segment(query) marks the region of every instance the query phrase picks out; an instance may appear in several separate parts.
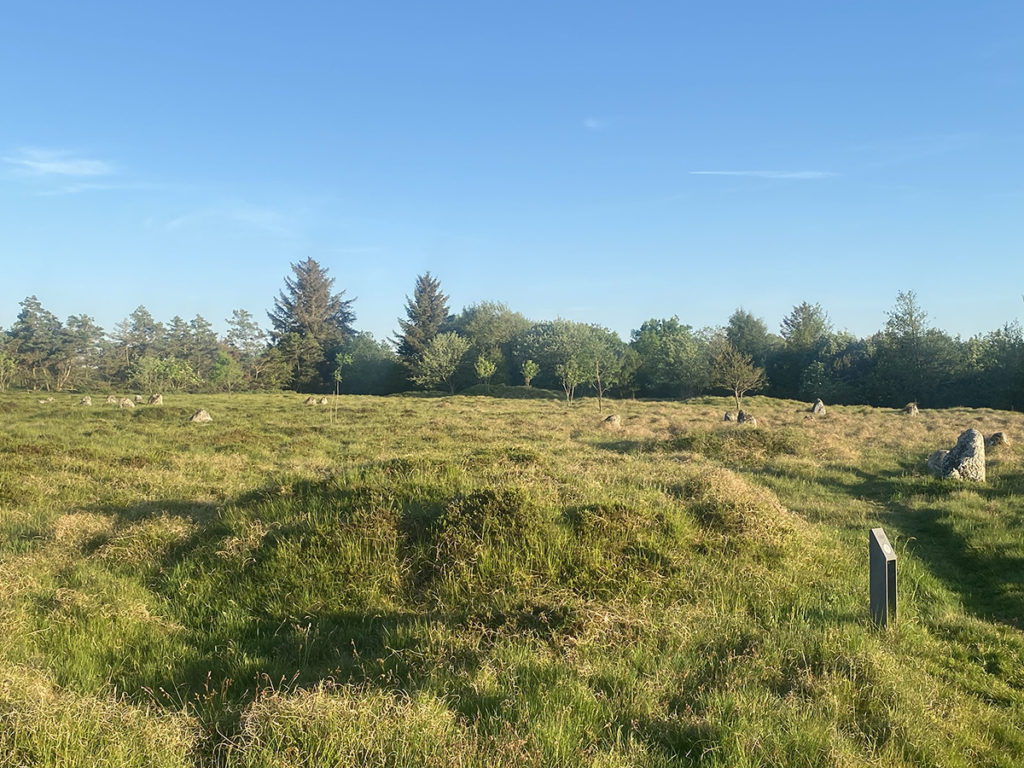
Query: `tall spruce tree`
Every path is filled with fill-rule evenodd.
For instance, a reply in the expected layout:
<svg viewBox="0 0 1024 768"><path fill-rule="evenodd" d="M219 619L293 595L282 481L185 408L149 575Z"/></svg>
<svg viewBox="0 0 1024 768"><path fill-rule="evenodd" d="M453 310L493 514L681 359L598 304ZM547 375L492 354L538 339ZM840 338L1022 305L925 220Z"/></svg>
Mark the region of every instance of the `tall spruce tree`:
<svg viewBox="0 0 1024 768"><path fill-rule="evenodd" d="M441 292L440 282L428 272L423 275L418 276L412 298L407 297L406 312L407 320L398 319L401 332L396 337L397 352L402 362L408 369L413 370L432 340L438 335L449 316L448 297Z"/></svg>
<svg viewBox="0 0 1024 768"><path fill-rule="evenodd" d="M292 387L301 390L327 390L330 377L329 362L333 355L354 332L352 326L355 316L351 308L354 300L344 300L344 291L332 293L334 278L327 277L327 269L310 257L291 267L295 277L285 277L285 288L274 301L274 308L268 315L273 327L271 333L275 345L281 348L292 363Z"/></svg>

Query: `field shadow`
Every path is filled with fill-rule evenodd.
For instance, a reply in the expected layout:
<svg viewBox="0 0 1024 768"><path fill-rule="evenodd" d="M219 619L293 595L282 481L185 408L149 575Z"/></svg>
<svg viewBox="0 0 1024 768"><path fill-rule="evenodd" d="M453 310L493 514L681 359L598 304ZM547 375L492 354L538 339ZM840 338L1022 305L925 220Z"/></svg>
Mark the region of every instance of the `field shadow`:
<svg viewBox="0 0 1024 768"><path fill-rule="evenodd" d="M177 628L172 636L160 641L167 659L159 664L127 666L109 680L116 689L151 699L160 706L194 711L207 737L202 751L211 754L238 733L242 711L265 691L307 688L322 682L369 686L392 691L414 691L428 679L433 668L427 654L437 634L456 634L472 617L434 612L424 596L430 581L436 523L442 507L398 490L392 499L376 498L377 488L338 487L327 480L290 483L285 497L276 483L246 492L223 505L167 498L124 505L98 504L89 511L113 518L115 531L137 531L146 540L148 521L181 520L189 525L170 528L184 534L165 543L157 540L139 571L137 562L115 567L123 576L139 580L168 607L187 600L163 618ZM331 574L329 567L321 568L306 584L303 575L286 572L298 552L313 555L336 544L326 532L334 526L355 528L368 523L394 524L395 556L405 565L393 599L361 598L342 590L346 577ZM261 521L266 524L249 555L232 554L246 526ZM479 663L473 651L454 649L446 661L466 670ZM385 465L382 471L392 479L418 467ZM373 504L396 504L397 510L381 509L379 518L365 516Z"/></svg>
<svg viewBox="0 0 1024 768"><path fill-rule="evenodd" d="M903 459L884 471L873 473L857 467L843 467L841 472L819 478L815 481L852 499L869 501L878 511L869 516L892 537L910 542L909 549L950 591L958 595L965 610L978 618L1000 622L1024 630L1024 553L1021 546L996 530L996 544L989 543L986 530L978 530L978 537L967 537L955 527L954 512L940 506L952 493L966 491L987 501L1004 503L1024 493L1024 472L1003 472L989 484L969 484L935 478L928 474L923 456L918 459ZM786 480L801 480L799 471L789 468L766 467L756 473ZM867 527L873 523L850 523L843 526L846 530L864 530L866 551ZM995 529L1008 527L1006 518L987 522ZM1021 512L1014 512L1011 524L1020 525L1023 516Z"/></svg>

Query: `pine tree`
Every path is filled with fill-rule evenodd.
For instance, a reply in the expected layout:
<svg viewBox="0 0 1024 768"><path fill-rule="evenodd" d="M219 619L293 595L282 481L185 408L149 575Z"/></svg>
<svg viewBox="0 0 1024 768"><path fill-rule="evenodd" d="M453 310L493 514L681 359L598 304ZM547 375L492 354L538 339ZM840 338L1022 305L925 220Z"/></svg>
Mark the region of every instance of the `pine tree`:
<svg viewBox="0 0 1024 768"><path fill-rule="evenodd" d="M332 293L334 279L327 276L327 269L310 257L304 261L291 266L295 276L285 278L286 290L282 290L274 301L274 310L268 314L273 326L271 335L275 343L292 362L292 386L299 390L326 389L329 377L328 362L333 354L354 332L352 326L355 316L350 307L354 300L344 300L344 292Z"/></svg>
<svg viewBox="0 0 1024 768"><path fill-rule="evenodd" d="M404 364L413 370L432 340L437 336L449 316L447 301L449 297L441 292L439 281L428 272L417 278L412 298L407 297L406 313L408 320L398 320L402 332L395 339L398 354Z"/></svg>
<svg viewBox="0 0 1024 768"><path fill-rule="evenodd" d="M286 290L282 290L274 301L274 310L268 313L273 326L272 336L276 341L292 333L305 337L310 337L324 345L338 343L352 335L355 316L351 309L354 300L343 300L344 290L334 295L331 291L335 279L327 276L327 269L322 267L311 257L304 261L291 265L295 278L285 277Z"/></svg>

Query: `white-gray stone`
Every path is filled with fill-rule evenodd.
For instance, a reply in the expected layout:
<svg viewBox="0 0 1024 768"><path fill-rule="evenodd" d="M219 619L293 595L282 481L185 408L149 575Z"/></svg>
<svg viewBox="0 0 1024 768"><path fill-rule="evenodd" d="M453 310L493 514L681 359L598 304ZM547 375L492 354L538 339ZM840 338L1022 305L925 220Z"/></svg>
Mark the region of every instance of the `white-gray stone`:
<svg viewBox="0 0 1024 768"><path fill-rule="evenodd" d="M87 395L82 397L80 404L82 406L92 406L92 401L90 396Z"/></svg>
<svg viewBox="0 0 1024 768"><path fill-rule="evenodd" d="M813 414L822 416L826 415L826 409L822 400L818 398L813 405L811 410Z"/></svg>
<svg viewBox="0 0 1024 768"><path fill-rule="evenodd" d="M118 404L118 398L112 394L107 396L106 400L106 404L111 404L115 405Z"/></svg>
<svg viewBox="0 0 1024 768"><path fill-rule="evenodd" d="M621 425L621 420L620 416L616 414L612 414L605 418L603 423L606 427L614 429L618 429Z"/></svg>
<svg viewBox="0 0 1024 768"><path fill-rule="evenodd" d="M954 448L949 451L935 451L928 459L929 468L935 476L979 482L984 482L986 478L985 453L985 439L978 430L968 429L960 435Z"/></svg>
<svg viewBox="0 0 1024 768"><path fill-rule="evenodd" d="M150 405L162 405L163 403L162 394L154 394L149 398L148 403Z"/></svg>
<svg viewBox="0 0 1024 768"><path fill-rule="evenodd" d="M724 421L727 422L732 422L736 421L736 414L730 411L725 412Z"/></svg>
<svg viewBox="0 0 1024 768"><path fill-rule="evenodd" d="M756 418L742 410L740 410L737 415L737 423L745 423L753 427L757 427L757 422Z"/></svg>
<svg viewBox="0 0 1024 768"><path fill-rule="evenodd" d="M918 406L916 402L910 402L905 405L902 412L906 415L914 416L918 415L919 411Z"/></svg>
<svg viewBox="0 0 1024 768"><path fill-rule="evenodd" d="M317 403L317 399L315 396L309 395L303 403L307 406L315 406Z"/></svg>
<svg viewBox="0 0 1024 768"><path fill-rule="evenodd" d="M197 423L207 423L212 421L211 415L204 409L200 409L191 417L190 421Z"/></svg>
<svg viewBox="0 0 1024 768"><path fill-rule="evenodd" d="M118 404L119 408L124 409L130 409L135 407L135 403L130 399L126 397L123 397L118 400Z"/></svg>

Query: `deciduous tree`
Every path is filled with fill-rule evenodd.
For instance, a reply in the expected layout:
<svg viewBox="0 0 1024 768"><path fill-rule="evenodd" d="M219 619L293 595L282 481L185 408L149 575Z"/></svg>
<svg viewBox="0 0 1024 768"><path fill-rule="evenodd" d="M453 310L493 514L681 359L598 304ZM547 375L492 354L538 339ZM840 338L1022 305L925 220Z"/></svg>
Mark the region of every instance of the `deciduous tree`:
<svg viewBox="0 0 1024 768"><path fill-rule="evenodd" d="M434 387L443 383L448 387L450 392L454 394L453 378L459 364L469 348L469 341L454 332L439 333L433 338L418 359L413 370L412 379L416 384L426 387Z"/></svg>
<svg viewBox="0 0 1024 768"><path fill-rule="evenodd" d="M712 365L714 385L730 390L735 398L737 410L741 409L742 396L750 391L757 391L765 386L765 373L763 369L755 366L750 356L742 353L727 341L721 341L715 350Z"/></svg>

